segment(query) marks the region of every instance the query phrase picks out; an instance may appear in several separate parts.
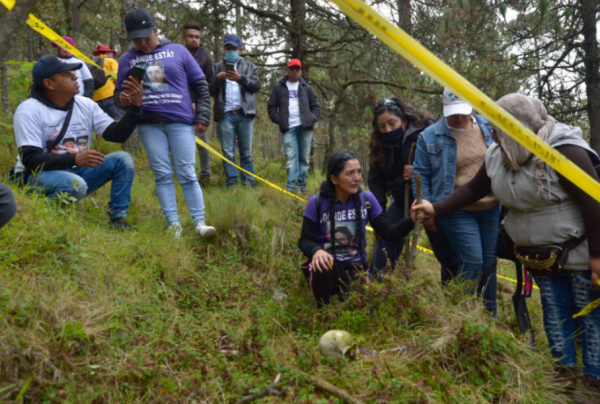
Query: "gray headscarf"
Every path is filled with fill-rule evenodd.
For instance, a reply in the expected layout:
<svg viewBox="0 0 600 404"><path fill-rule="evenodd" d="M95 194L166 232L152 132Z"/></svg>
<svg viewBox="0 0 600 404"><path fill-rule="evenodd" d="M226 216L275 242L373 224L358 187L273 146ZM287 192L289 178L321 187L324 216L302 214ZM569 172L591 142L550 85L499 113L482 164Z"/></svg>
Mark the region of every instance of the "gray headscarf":
<svg viewBox="0 0 600 404"><path fill-rule="evenodd" d="M497 105L503 108L544 141L547 141L557 120L548 114L546 109L541 101L535 98L518 94L509 94L497 100ZM514 171L519 171L521 165L529 160L533 155L533 160L536 167L535 174L535 178L538 188L538 195L542 191L543 187L541 180L545 164L539 157L535 156L528 150L504 132L496 128L497 135L503 150L503 163L509 168Z"/></svg>

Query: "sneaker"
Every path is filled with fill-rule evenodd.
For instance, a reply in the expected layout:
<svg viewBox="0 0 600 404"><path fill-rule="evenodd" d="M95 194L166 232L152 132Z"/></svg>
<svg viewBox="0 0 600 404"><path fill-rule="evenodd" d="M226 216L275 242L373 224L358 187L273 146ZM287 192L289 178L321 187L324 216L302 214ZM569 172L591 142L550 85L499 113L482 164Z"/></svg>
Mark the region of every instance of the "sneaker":
<svg viewBox="0 0 600 404"><path fill-rule="evenodd" d="M210 238L215 236L216 234L216 230L214 227L205 225L205 222L200 222L196 225L195 229L198 234L203 238Z"/></svg>
<svg viewBox="0 0 600 404"><path fill-rule="evenodd" d="M130 225L126 221L125 217L119 217L110 220L110 227L117 230L127 230L131 229Z"/></svg>
<svg viewBox="0 0 600 404"><path fill-rule="evenodd" d="M304 187L300 187L298 192L302 194L308 194L309 192L308 188Z"/></svg>
<svg viewBox="0 0 600 404"><path fill-rule="evenodd" d="M172 234L175 239L179 239L183 230L179 222L175 222L168 226L168 232Z"/></svg>

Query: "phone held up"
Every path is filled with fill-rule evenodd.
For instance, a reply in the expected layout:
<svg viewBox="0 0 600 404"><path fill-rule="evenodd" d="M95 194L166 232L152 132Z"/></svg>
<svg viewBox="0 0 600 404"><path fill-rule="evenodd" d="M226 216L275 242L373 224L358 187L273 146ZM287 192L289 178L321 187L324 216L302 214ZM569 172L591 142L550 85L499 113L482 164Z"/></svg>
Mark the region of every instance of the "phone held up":
<svg viewBox="0 0 600 404"><path fill-rule="evenodd" d="M146 72L146 69L136 66L130 72L129 76L132 77L138 81L138 83L141 83Z"/></svg>
<svg viewBox="0 0 600 404"><path fill-rule="evenodd" d="M234 71L234 64L230 63L226 63L226 70L227 72L232 71Z"/></svg>

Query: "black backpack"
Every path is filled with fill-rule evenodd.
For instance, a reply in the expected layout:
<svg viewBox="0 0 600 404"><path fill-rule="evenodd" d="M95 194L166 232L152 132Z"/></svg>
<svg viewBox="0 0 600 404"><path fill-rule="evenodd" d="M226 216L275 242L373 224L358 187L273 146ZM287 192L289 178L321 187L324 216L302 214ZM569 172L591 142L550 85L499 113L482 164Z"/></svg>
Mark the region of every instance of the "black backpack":
<svg viewBox="0 0 600 404"><path fill-rule="evenodd" d="M92 76L94 85L94 90L97 90L105 85L109 78L106 74L104 70L97 67L91 64L86 63ZM104 65L104 58L96 56L91 56L91 60L95 62L98 66L103 67Z"/></svg>

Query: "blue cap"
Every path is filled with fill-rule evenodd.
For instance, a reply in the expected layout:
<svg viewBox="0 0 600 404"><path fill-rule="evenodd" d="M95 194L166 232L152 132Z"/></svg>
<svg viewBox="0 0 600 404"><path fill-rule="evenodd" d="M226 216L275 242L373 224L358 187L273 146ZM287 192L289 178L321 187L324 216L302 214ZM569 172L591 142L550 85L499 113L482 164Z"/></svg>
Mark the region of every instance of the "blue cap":
<svg viewBox="0 0 600 404"><path fill-rule="evenodd" d="M242 42L240 37L234 34L229 34L225 36L224 42L224 46L227 45L232 45L236 47L242 47Z"/></svg>
<svg viewBox="0 0 600 404"><path fill-rule="evenodd" d="M54 74L60 72L77 70L83 67L83 63L64 63L55 56L51 55L45 55L37 60L32 70L32 75L34 86L42 86L44 79L48 79Z"/></svg>

